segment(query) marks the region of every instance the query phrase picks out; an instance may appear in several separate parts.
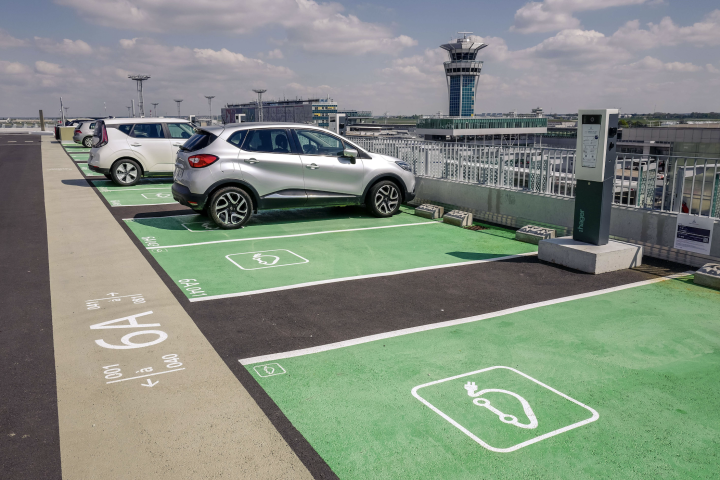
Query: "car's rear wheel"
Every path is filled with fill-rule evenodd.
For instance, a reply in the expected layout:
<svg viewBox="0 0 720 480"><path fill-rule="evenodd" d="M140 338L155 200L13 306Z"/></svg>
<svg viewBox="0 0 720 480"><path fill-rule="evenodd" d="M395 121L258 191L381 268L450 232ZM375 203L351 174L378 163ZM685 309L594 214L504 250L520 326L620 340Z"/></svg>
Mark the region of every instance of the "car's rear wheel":
<svg viewBox="0 0 720 480"><path fill-rule="evenodd" d="M371 214L377 217L389 217L395 214L399 211L402 197L401 196L399 187L392 181L386 180L376 183L370 190L366 200L366 204Z"/></svg>
<svg viewBox="0 0 720 480"><path fill-rule="evenodd" d="M243 189L233 186L220 189L212 196L208 210L209 215L216 224L222 229L236 229L245 225L252 215L253 207L251 197Z"/></svg>
<svg viewBox="0 0 720 480"><path fill-rule="evenodd" d="M129 159L121 159L114 164L111 169L112 180L118 185L123 186L131 186L137 184L141 176L141 167L136 161Z"/></svg>
<svg viewBox="0 0 720 480"><path fill-rule="evenodd" d="M112 180L113 180L112 174L108 173L105 173L103 174L107 179Z"/></svg>
<svg viewBox="0 0 720 480"><path fill-rule="evenodd" d="M89 136L84 138L82 143L84 147L89 148L93 147L92 146L92 137Z"/></svg>

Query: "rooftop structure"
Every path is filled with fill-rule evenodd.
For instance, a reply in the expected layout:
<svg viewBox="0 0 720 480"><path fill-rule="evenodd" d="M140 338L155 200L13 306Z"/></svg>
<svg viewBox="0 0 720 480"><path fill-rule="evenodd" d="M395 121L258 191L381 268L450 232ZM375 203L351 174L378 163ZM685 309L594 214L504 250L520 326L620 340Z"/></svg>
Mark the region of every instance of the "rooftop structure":
<svg viewBox="0 0 720 480"><path fill-rule="evenodd" d="M478 51L488 46L486 43L476 42L466 36L472 32L459 32L464 37L458 38L455 42L441 45L448 53L450 61L444 62L444 67L447 81L449 100L449 116L474 117L475 99L479 78L483 64L483 62L476 59Z"/></svg>
<svg viewBox="0 0 720 480"><path fill-rule="evenodd" d="M329 128L331 117L338 113L337 103L329 98L316 98L312 99L279 100L275 101L262 101L262 121L277 122L287 122L313 124L320 127ZM234 123L236 114L245 114L243 122L255 122L260 121L260 101L242 103L228 103L221 111L223 123Z"/></svg>

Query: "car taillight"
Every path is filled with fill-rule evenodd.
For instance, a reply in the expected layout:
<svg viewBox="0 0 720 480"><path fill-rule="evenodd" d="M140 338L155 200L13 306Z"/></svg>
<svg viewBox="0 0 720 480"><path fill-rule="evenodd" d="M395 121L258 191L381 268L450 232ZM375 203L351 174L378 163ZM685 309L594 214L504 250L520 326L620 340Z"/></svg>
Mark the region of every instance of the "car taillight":
<svg viewBox="0 0 720 480"><path fill-rule="evenodd" d="M194 168L200 168L205 167L213 163L218 160L217 156L206 154L199 154L197 155L193 155L188 158L189 165Z"/></svg>
<svg viewBox="0 0 720 480"><path fill-rule="evenodd" d="M82 132L81 130L77 129L76 131L75 129L75 134L81 134Z"/></svg>
<svg viewBox="0 0 720 480"><path fill-rule="evenodd" d="M103 123L100 128L100 140L97 144L93 145L94 148L98 148L103 146L107 144L108 142L108 138L106 126Z"/></svg>

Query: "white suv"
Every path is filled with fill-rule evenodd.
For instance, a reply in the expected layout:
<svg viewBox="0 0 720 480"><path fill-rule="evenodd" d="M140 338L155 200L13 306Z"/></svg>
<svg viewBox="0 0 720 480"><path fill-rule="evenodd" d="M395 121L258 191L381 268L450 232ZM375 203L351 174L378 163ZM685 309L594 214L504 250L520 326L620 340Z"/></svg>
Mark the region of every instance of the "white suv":
<svg viewBox="0 0 720 480"><path fill-rule="evenodd" d="M91 171L101 173L121 186L135 185L142 176L172 176L176 154L178 150L195 132L193 125L188 120L168 118L114 118L97 121L88 166Z"/></svg>

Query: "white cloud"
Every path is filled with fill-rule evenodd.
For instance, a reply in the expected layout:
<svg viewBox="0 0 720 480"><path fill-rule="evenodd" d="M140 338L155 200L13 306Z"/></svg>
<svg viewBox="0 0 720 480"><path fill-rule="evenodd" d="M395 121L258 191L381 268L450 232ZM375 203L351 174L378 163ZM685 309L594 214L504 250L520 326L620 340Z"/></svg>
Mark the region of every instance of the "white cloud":
<svg viewBox="0 0 720 480"><path fill-rule="evenodd" d="M272 59L282 59L285 57L280 49L275 49L267 53L267 58Z"/></svg>
<svg viewBox="0 0 720 480"><path fill-rule="evenodd" d="M31 68L21 63L16 62L0 61L0 72L6 75L19 75L28 74L32 72Z"/></svg>
<svg viewBox="0 0 720 480"><path fill-rule="evenodd" d="M580 27L580 21L572 15L574 12L603 9L613 7L652 3L647 0L545 0L541 2L529 2L516 11L514 23L510 30L522 33L538 33L556 31L566 29L576 29Z"/></svg>
<svg viewBox="0 0 720 480"><path fill-rule="evenodd" d="M389 28L376 23L364 22L354 15L344 15L342 5L335 3L319 3L312 0L216 0L204 3L200 8L195 0L55 0L60 4L76 9L79 14L91 22L108 27L138 30L145 32L171 32L210 29L215 32L246 34L270 27L279 26L285 29L289 46L296 45L307 51L327 54L358 55L372 52L395 54L401 49L417 44L415 40L404 35L395 36Z"/></svg>
<svg viewBox="0 0 720 480"><path fill-rule="evenodd" d="M715 74L720 73L720 69L717 68L711 64L707 64L706 67L707 71Z"/></svg>
<svg viewBox="0 0 720 480"><path fill-rule="evenodd" d="M27 46L27 41L15 38L11 35L2 29L0 29L0 48L7 48L20 47Z"/></svg>
<svg viewBox="0 0 720 480"><path fill-rule="evenodd" d="M87 43L82 40L76 40L64 39L61 43L48 38L34 37L35 45L44 52L58 55L87 55L93 53L93 49Z"/></svg>
<svg viewBox="0 0 720 480"><path fill-rule="evenodd" d="M620 67L625 69L638 70L660 71L677 72L695 72L702 71L703 67L695 65L691 63L673 62L666 62L650 56L647 56L636 62Z"/></svg>
<svg viewBox="0 0 720 480"><path fill-rule="evenodd" d="M658 24L648 23L646 29L641 28L638 20L629 21L612 35L613 43L635 50L642 50L664 46L673 46L681 44L690 44L696 46L715 46L720 45L720 10L715 10L704 17L702 21L683 27L677 26L670 17L663 18Z"/></svg>

